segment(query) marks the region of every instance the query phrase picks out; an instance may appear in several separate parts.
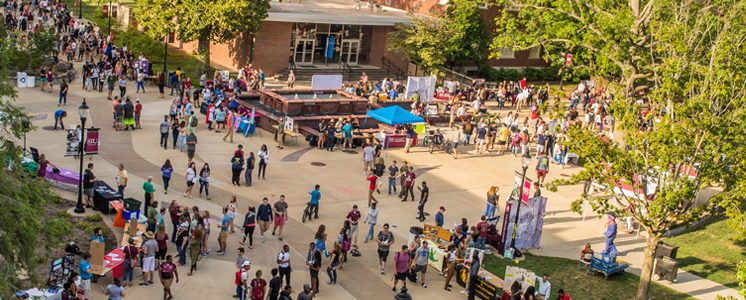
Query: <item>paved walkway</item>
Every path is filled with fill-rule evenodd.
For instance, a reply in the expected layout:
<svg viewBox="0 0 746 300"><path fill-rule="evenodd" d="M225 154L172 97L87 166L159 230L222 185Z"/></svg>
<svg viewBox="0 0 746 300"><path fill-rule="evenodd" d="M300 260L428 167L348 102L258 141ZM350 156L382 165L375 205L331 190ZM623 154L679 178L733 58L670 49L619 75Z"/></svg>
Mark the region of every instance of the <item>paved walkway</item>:
<svg viewBox="0 0 746 300"><path fill-rule="evenodd" d="M207 131L204 124L198 126L197 165L209 163L212 170L210 191L211 201L198 197L198 186L194 192L194 199L182 197L185 185L186 154L158 147L158 124L168 110L170 99L157 99L157 87L149 87L147 94L128 94L143 103L142 130L117 132L111 129L111 101L106 100L106 93L86 92L80 89L80 83L77 79L70 88L66 109L69 115L66 125L77 124L76 110L84 96L91 110L93 126L101 128L100 156L93 157L94 172L99 179L115 185L116 164L124 163L130 175L130 183L125 193L129 197L143 199L141 186L148 176L155 177L156 201L176 200L182 205L197 206L217 216L233 194L239 198L239 225L248 205L258 205L265 196L273 203L281 194L285 195L290 207L284 240L292 249L292 284L297 292L309 279L303 262L309 245L319 224L326 224L329 243L337 237L345 216L355 203L366 214L367 187L360 156L337 151L333 153L312 149L299 156L292 154L308 146L304 145L285 147L284 151L275 148L270 134L251 137L235 136L233 144L222 141L222 134ZM514 180L514 170L520 170L520 160L509 155L473 154L473 146L459 147L459 159L455 160L441 151L428 154L425 147L415 147L412 154L404 154L399 148L392 148L385 159L387 166L393 159L400 163L405 159L421 173L418 181L427 181L432 193L426 209L433 216L440 205L447 207L446 228L465 217L474 223L484 210L485 194L491 185L500 186L502 203ZM590 213L586 219L569 211L570 203L580 194L581 186L561 187L557 193L542 192L549 199L541 249L532 249L531 253L576 259L584 243L591 243L596 250L603 246L603 221ZM326 299L391 299L392 269L388 263L386 275L379 274L374 243L362 243L366 228L361 227L358 245L363 256L350 259L339 273L339 285L326 285L327 275L321 275L321 298ZM175 299L227 299L234 293L235 249L239 247L241 232L228 236L228 255L216 256L218 228L214 228L208 243L212 249L210 257L202 260L194 276L186 276L187 268L180 268L181 281L173 286ZM33 121L38 131L28 134L28 145L39 149L55 165L76 171L79 163L71 157L63 157L65 146L65 133L40 129L55 124L51 117L56 109L57 93L42 93L37 89L20 89L18 104L25 107L31 115L47 114L47 118ZM230 185L230 155L242 143L245 152L257 152L262 143L268 145L271 153L266 181L255 181L252 187L237 187ZM385 190L377 198L381 201L379 224L390 223L398 241L391 248L397 249L407 240L409 227L421 224L414 219L417 205L413 202L402 203L396 196L386 196ZM734 290L680 271L678 282L669 286L701 299L715 299L715 295L738 295ZM254 249L246 252L252 263L252 271L262 270L266 279L271 268L276 267L275 257L284 244L267 233L266 243L259 243L259 233L255 232ZM622 258L632 263L631 272L639 274L645 238L628 235L617 239ZM456 291L449 293L442 290L443 280L432 271L427 275L428 289L410 285L412 297L441 299L445 296L460 297ZM320 219L305 223L300 222L301 212L315 183L320 184L322 195ZM159 168L166 159L170 159L175 168L169 195L163 194ZM161 299L160 285L149 288L127 288L128 297L139 299ZM561 170L552 164L547 180L563 177L578 171L576 166ZM99 289L94 289L94 299L104 298ZM312 162L323 162L326 166L314 166ZM172 245L169 254L176 254ZM118 236L122 229L114 229ZM110 277L102 281L107 285Z"/></svg>

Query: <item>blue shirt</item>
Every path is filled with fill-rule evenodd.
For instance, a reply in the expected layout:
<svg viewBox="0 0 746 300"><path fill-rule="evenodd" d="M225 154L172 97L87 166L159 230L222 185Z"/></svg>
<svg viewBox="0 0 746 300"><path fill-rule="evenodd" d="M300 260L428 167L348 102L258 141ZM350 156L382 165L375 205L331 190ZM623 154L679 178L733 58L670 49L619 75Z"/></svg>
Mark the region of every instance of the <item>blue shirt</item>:
<svg viewBox="0 0 746 300"><path fill-rule="evenodd" d="M222 228L221 227L221 231L228 231L228 229L229 229L227 225L230 224L230 217L226 214L223 218L221 226L225 226Z"/></svg>
<svg viewBox="0 0 746 300"><path fill-rule="evenodd" d="M257 212L257 216L260 221L269 221L273 219L271 205L267 204L268 205L261 204L263 205L259 205Z"/></svg>
<svg viewBox="0 0 746 300"><path fill-rule="evenodd" d="M238 107L238 102L234 99L229 102L229 108L233 109L237 109Z"/></svg>
<svg viewBox="0 0 746 300"><path fill-rule="evenodd" d="M91 240L92 241L96 240L97 238L100 243L104 243L104 237L102 236L98 236L98 237L95 235L94 235Z"/></svg>
<svg viewBox="0 0 746 300"><path fill-rule="evenodd" d="M179 82L179 78L178 75L174 74L175 75L171 76L171 84L177 83Z"/></svg>
<svg viewBox="0 0 746 300"><path fill-rule="evenodd" d="M64 110L57 110L56 112L55 110L54 116L57 117L61 117L64 112Z"/></svg>
<svg viewBox="0 0 746 300"><path fill-rule="evenodd" d="M81 261L79 265L79 271L81 279L86 280L87 280L91 279L92 275L92 271L91 273L87 273L85 272L92 268L90 263L85 261Z"/></svg>
<svg viewBox="0 0 746 300"><path fill-rule="evenodd" d="M398 94L395 90L391 90L388 96L389 99L392 100L396 99L398 95Z"/></svg>
<svg viewBox="0 0 746 300"><path fill-rule="evenodd" d="M442 227L444 223L444 217L443 215L440 211L436 213L435 220L436 224L438 227Z"/></svg>
<svg viewBox="0 0 746 300"><path fill-rule="evenodd" d="M319 203L319 198L320 200L321 195L320 191L316 190L313 190L311 193L311 198L310 203L316 205L320 204Z"/></svg>
<svg viewBox="0 0 746 300"><path fill-rule="evenodd" d="M193 107L192 103L187 103L187 105L185 107L186 113L187 115L191 115L193 108Z"/></svg>
<svg viewBox="0 0 746 300"><path fill-rule="evenodd" d="M171 167L167 168L161 167L162 175L163 177L167 178L171 178L171 174L173 170L173 168Z"/></svg>
<svg viewBox="0 0 746 300"><path fill-rule="evenodd" d="M342 129L344 132L344 136L347 137L352 137L352 132L353 128L352 125L348 124L347 124L343 126Z"/></svg>

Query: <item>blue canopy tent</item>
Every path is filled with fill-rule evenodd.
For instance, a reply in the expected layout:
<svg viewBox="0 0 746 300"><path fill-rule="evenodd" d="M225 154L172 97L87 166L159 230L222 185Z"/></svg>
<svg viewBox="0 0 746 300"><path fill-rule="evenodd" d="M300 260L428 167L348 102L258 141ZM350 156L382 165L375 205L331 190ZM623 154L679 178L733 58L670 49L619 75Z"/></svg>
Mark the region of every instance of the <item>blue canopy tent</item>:
<svg viewBox="0 0 746 300"><path fill-rule="evenodd" d="M421 123L426 121L424 119L409 112L397 105L387 107L371 111L368 112L365 119L363 129L367 123L367 118L371 117L382 122L391 126L390 130L389 135L390 136L392 132L393 125L409 124L414 123ZM391 141L388 138L386 148L386 157L389 145L388 141Z"/></svg>

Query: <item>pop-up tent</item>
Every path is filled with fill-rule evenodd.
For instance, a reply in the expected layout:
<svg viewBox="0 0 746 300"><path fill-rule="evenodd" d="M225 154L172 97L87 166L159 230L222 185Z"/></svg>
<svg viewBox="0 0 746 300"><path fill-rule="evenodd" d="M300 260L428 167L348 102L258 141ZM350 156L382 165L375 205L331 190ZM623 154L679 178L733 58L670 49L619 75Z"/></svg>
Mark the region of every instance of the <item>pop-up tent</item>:
<svg viewBox="0 0 746 300"><path fill-rule="evenodd" d="M386 107L368 112L365 119L363 128L364 128L368 117L371 117L382 122L391 126L389 134L390 137L392 133L393 125L409 124L414 123L421 123L426 121L424 119L409 112L397 105ZM386 151L388 150L390 138L389 137L386 147Z"/></svg>

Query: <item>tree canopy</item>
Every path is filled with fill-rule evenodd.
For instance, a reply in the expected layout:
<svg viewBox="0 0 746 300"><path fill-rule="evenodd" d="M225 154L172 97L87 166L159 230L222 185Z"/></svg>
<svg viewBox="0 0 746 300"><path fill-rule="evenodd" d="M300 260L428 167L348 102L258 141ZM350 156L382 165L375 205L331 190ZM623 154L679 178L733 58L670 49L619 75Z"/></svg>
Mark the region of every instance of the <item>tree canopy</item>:
<svg viewBox="0 0 746 300"><path fill-rule="evenodd" d="M395 23L396 30L389 33L388 44L388 49L403 54L405 59L414 62L426 73L438 73L442 72L443 66L449 57L449 52L443 49L449 49L450 42L455 33L455 31L451 21L441 18L434 18L427 16L423 16L410 14L411 23Z"/></svg>
<svg viewBox="0 0 746 300"><path fill-rule="evenodd" d="M176 32L176 38L185 42L197 41L199 52L203 57L206 71L210 67L210 43L224 43L236 38L237 34L246 33L253 38L261 27L263 21L268 15L267 11L270 7L269 0L246 1L234 0L180 0L175 3L169 0L138 0L139 9L136 14L142 25L147 28L146 33L154 38L160 38L172 32Z"/></svg>

